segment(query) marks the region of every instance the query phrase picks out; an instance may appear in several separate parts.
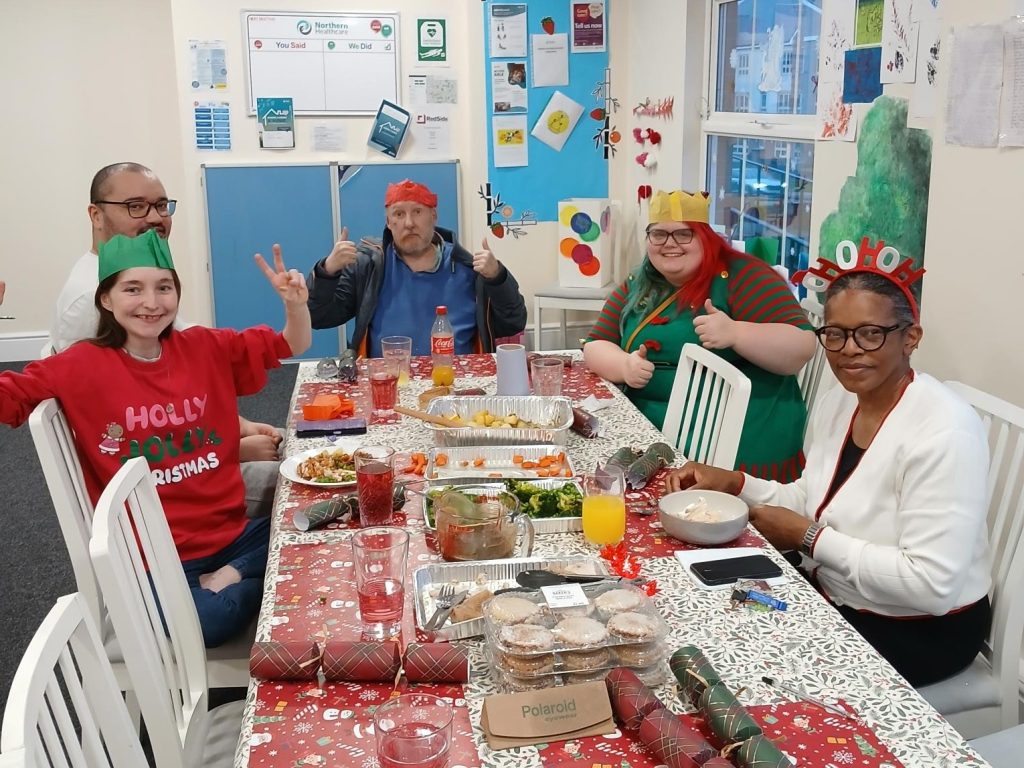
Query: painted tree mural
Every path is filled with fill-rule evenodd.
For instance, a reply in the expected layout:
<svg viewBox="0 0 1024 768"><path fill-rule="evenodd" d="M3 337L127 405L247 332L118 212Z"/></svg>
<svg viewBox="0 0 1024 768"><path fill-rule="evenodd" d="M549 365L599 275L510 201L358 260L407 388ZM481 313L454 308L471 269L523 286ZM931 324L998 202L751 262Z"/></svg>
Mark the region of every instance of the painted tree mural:
<svg viewBox="0 0 1024 768"><path fill-rule="evenodd" d="M907 127L907 101L884 96L877 99L864 118L857 143L858 155L856 174L848 178L841 190L838 209L827 216L820 227L819 256L833 260L837 243L847 239L859 244L861 237L866 235L873 241L881 239L898 250L902 256L912 258L917 268L923 264L927 216L932 144L930 135L925 131Z"/></svg>

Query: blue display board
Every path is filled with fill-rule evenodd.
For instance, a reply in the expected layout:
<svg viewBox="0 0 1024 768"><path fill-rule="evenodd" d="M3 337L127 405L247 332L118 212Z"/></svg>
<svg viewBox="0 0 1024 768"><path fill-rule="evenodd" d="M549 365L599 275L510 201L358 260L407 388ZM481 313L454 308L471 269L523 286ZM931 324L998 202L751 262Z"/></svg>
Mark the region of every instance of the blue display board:
<svg viewBox="0 0 1024 768"><path fill-rule="evenodd" d="M203 167L211 260L211 273L215 326L240 329L265 323L278 330L284 326L284 311L281 301L253 260L253 254L259 252L272 264L272 243L281 245L286 266L307 273L314 263L329 253L334 243L330 164L317 165L228 167ZM314 330L312 347L303 357L310 360L339 354L339 330Z"/></svg>
<svg viewBox="0 0 1024 768"><path fill-rule="evenodd" d="M271 245L280 242L286 266L306 273L331 250L341 226L348 226L350 239L357 242L364 237L380 238L385 225L384 199L387 185L408 178L427 186L438 195L438 224L459 234L459 167L456 161L438 163L377 163L357 165L320 164L269 166L203 166L211 263L211 277L215 326L241 329L262 323L280 329L284 321L283 305L252 259L258 251L271 263ZM304 360L338 355L342 329L326 329L313 332L313 343ZM340 210L333 210L335 197ZM336 233L335 221L341 222Z"/></svg>
<svg viewBox="0 0 1024 768"><path fill-rule="evenodd" d="M609 60L607 52L569 53L569 85L553 87L534 87L531 83L532 61L529 36L547 33L540 21L550 17L557 32L572 33L570 18L571 3L566 0L527 0L527 79L528 87L527 132L531 131L555 91L559 91L584 106L583 115L560 152L528 134L528 165L519 167L495 167L493 154L491 56L489 21L494 0L481 3L483 15L483 35L485 43L485 74L487 101L488 178L491 196L499 196L504 205L511 206L514 218L526 211L532 211L539 221L557 221L557 202L572 197L608 197L608 167L602 144L595 142L594 137L605 123L591 116L592 110L605 108L603 91L596 96L594 92L604 83ZM609 12L610 1L605 3L605 14Z"/></svg>

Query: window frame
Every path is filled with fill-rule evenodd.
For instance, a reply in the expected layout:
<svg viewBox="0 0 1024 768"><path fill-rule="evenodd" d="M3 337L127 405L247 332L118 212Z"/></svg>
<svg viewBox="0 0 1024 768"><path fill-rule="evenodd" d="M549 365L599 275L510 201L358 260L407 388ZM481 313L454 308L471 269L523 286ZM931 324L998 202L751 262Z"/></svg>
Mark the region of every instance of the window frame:
<svg viewBox="0 0 1024 768"><path fill-rule="evenodd" d="M701 186L707 184L710 161L711 137L784 142L816 142L817 114L733 112L716 109L720 57L719 40L722 9L740 0L706 0L705 37L707 54L704 58L703 97L706 111L701 115L700 138ZM799 62L800 35L788 77L795 78L806 68ZM787 178L792 175L793 151L787 151L785 168ZM781 203L784 211L788 209L790 189L786 186ZM740 211L745 210L745 188L740 184ZM783 216L782 241L788 238L788 223ZM740 179L745 178L745 157L740 169ZM791 97L799 110L800 98L793 98L791 89ZM752 30L757 25L756 13L752 23ZM798 31L802 25L798 20ZM727 57L729 52L721 52Z"/></svg>

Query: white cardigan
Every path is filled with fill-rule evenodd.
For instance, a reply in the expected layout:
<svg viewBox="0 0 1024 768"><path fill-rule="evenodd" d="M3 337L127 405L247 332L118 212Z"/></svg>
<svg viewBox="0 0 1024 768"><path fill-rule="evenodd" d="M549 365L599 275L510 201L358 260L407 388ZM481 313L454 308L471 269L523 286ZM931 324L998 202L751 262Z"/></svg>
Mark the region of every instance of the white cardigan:
<svg viewBox="0 0 1024 768"><path fill-rule="evenodd" d="M855 395L838 386L828 392L813 417L813 436L802 479L786 485L747 476L740 496L751 506L766 504L782 506L827 524L815 544L810 564L824 590L835 603L890 616L939 615L976 602L989 592L991 566L986 522L989 451L983 425L972 407L941 383L926 374L916 373L850 476L820 513L819 508L832 479L858 403Z"/></svg>

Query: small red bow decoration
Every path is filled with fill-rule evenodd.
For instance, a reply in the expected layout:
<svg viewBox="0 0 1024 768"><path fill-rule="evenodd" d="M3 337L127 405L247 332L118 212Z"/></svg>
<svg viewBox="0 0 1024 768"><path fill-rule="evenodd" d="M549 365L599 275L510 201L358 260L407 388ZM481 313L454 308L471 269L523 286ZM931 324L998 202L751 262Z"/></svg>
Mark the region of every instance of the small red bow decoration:
<svg viewBox="0 0 1024 768"><path fill-rule="evenodd" d="M659 315L648 322L649 325L654 325L659 326L668 324L669 320L668 316Z"/></svg>
<svg viewBox="0 0 1024 768"><path fill-rule="evenodd" d="M662 345L659 341L651 339L647 339L642 342L643 346L647 347L648 351L658 352L662 351Z"/></svg>
<svg viewBox="0 0 1024 768"><path fill-rule="evenodd" d="M639 205L642 200L649 199L652 195L652 185L639 185L637 191L637 200Z"/></svg>

